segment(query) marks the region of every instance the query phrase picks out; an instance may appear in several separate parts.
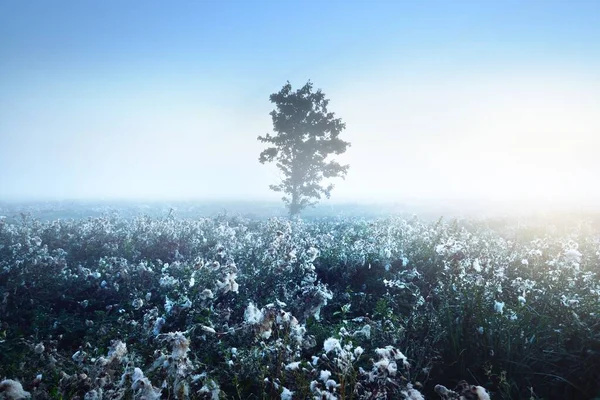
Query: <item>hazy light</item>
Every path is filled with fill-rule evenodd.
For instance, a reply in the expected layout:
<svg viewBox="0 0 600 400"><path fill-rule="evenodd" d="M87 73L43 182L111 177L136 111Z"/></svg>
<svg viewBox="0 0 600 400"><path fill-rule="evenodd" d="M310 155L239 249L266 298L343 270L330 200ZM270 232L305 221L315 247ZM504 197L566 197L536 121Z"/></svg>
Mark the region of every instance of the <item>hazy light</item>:
<svg viewBox="0 0 600 400"><path fill-rule="evenodd" d="M341 90L338 96L344 100L339 114L348 116L348 138L354 144L346 158L353 167L346 181L338 185L338 195L395 199L409 198L468 199L515 202L539 202L549 204L591 202L600 198L599 187L593 183L600 168L600 162L592 156L592 149L600 147L600 119L596 111L600 105L600 86L599 82L558 75L548 76L532 74L469 75L448 85L449 80L423 81L386 77L379 83L355 92Z"/></svg>

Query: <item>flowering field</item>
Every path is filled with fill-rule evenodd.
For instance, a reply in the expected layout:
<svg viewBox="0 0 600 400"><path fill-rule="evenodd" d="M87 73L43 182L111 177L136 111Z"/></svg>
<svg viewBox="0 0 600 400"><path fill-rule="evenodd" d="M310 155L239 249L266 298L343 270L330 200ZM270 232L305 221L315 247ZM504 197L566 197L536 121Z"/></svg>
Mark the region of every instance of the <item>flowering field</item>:
<svg viewBox="0 0 600 400"><path fill-rule="evenodd" d="M224 217L192 219L141 217L126 220L117 216L44 222L23 216L19 221L0 220L0 377L0 398L73 399L385 399L457 398L474 399L591 399L600 394L600 235L590 224L527 224L461 221L433 223L392 218L369 221L357 218L320 221L258 220Z"/></svg>

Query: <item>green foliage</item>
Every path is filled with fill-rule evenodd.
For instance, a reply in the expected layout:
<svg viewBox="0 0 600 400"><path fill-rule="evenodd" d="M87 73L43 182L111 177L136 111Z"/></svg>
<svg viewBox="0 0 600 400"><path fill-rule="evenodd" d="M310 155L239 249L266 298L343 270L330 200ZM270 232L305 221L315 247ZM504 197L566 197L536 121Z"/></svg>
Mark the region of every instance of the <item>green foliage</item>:
<svg viewBox="0 0 600 400"><path fill-rule="evenodd" d="M317 320L312 316L307 319L306 324L307 333L314 336L317 345L321 345L326 339L333 336L337 331L335 326L328 324L322 322Z"/></svg>
<svg viewBox="0 0 600 400"><path fill-rule="evenodd" d="M598 233L579 226L557 233L548 227L528 228L522 233L511 224L490 227L484 222L427 223L393 218L375 221L340 219L313 222L279 219L255 221L227 218L189 220L140 218L127 222L113 216L97 219L41 223L30 219L14 225L0 222L0 281L4 290L0 311L0 375L20 379L28 391L37 373L43 372L49 398L81 396L75 374L83 370L92 373L96 365L90 359L106 356L115 338L127 343L131 365L139 366L154 384L161 384L165 374L161 363L151 371L157 356L171 353L152 329L158 317L164 317L163 333L182 331L190 341L190 374L209 374L228 398L247 398L251 392L278 397L283 386L306 398L308 385L318 378L319 370L338 368L340 350L322 357L324 340L332 337L363 348L365 354L352 362L352 368L334 377L349 397L354 387L381 393L385 388L365 388L358 367L371 372L375 350L390 345L402 350L412 367L401 375L412 382L420 380L425 395L432 395L432 381L453 387L459 379L469 379L494 391L494 398L591 398L599 392L600 328L598 321L600 242ZM243 315L250 301L270 317L256 324L246 322ZM222 289L227 276L235 274L240 290L227 292ZM75 376L65 387L58 386L59 370ZM290 320L306 331L299 340L293 337ZM88 354L82 365L70 358L80 348ZM46 348L41 355L32 350L41 342ZM287 370L285 366L300 361L300 369ZM143 300L141 307L133 307L134 300ZM312 367L313 356L322 364ZM167 297L173 308L167 312Z"/></svg>
<svg viewBox="0 0 600 400"><path fill-rule="evenodd" d="M289 81L279 92L270 95L270 100L277 108L270 113L276 135L259 136L258 140L271 146L261 152L259 159L260 163L275 162L283 175L281 183L269 186L274 191L284 193L283 201L287 204L290 215L297 215L304 208L315 203L323 195L329 198L334 185L321 186L323 179L345 177L349 167L329 158L330 156L344 153L351 143L340 140L339 134L345 129L345 125L340 118L335 118L335 114L328 110L328 101L321 90L313 91L313 85L310 81L294 92Z"/></svg>
<svg viewBox="0 0 600 400"><path fill-rule="evenodd" d="M374 316L382 318L390 317L392 315L392 311L389 305L387 300L383 298L382 298L377 301L377 302L373 310Z"/></svg>

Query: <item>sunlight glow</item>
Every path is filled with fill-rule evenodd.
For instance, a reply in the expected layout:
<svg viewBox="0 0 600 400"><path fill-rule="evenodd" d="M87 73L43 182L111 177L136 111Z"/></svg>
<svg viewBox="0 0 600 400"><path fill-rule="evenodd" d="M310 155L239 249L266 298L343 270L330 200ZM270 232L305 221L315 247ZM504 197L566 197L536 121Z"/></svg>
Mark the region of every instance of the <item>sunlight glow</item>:
<svg viewBox="0 0 600 400"><path fill-rule="evenodd" d="M361 196L361 192L376 193L390 200L406 198L423 199L438 198L484 200L519 204L536 203L540 205L589 204L600 198L600 191L594 183L600 164L592 153L594 148L600 148L600 119L597 114L600 104L600 84L594 81L531 75L471 76L448 85L410 81L398 77L395 85L370 88L380 101L369 99L369 93L357 96L363 104L373 102L376 106L359 112L346 96L340 115L348 115L348 138L354 144L345 160L353 166L346 182L338 184L339 194L346 196Z"/></svg>

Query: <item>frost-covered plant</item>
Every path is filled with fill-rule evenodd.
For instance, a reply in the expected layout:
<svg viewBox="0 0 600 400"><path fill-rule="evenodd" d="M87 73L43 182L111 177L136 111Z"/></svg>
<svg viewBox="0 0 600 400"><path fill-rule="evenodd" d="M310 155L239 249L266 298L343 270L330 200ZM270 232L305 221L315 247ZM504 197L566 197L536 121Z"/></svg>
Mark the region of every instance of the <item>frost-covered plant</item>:
<svg viewBox="0 0 600 400"><path fill-rule="evenodd" d="M9 379L5 379L0 382L0 399L5 400L19 400L31 398L31 394L24 390L20 382L13 380Z"/></svg>
<svg viewBox="0 0 600 400"><path fill-rule="evenodd" d="M217 397L219 392L243 398L245 393L266 391L274 396L339 396L362 386L364 396L375 391L393 393L399 397L417 398L416 392L433 393L431 382L454 382L473 375L484 386L504 397L527 396L527 384L546 397L558 389L574 397L589 397L599 392L598 324L600 244L598 232L585 225L562 229L480 221L465 221L428 223L415 219L333 219L326 221L272 219L259 221L220 217L191 220L141 217L130 220L111 215L99 218L40 222L26 217L14 224L0 218L0 338L7 353L1 375L17 377L30 393L60 393L65 398L81 397L111 399L131 392L135 368L165 395ZM391 345L410 359L411 369L400 359L379 354ZM129 383L118 385L122 374L128 374Z"/></svg>

